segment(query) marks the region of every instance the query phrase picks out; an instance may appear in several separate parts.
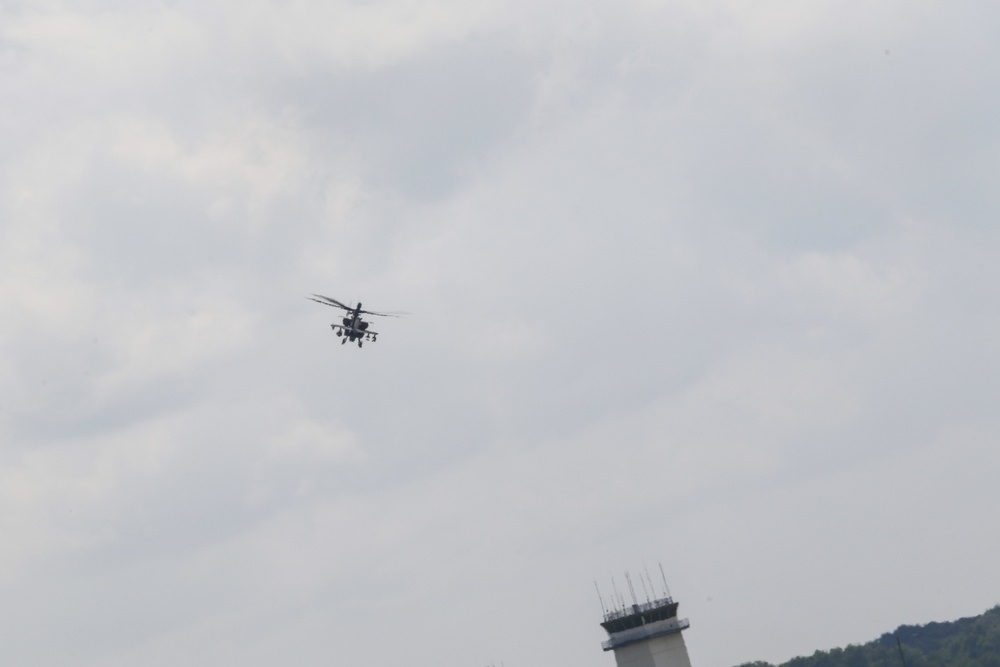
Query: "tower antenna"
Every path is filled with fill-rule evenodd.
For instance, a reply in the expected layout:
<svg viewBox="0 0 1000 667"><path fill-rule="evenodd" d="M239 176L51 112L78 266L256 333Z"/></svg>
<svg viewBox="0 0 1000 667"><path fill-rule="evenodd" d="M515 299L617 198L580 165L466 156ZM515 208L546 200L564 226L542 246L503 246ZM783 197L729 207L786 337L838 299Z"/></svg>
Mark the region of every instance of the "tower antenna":
<svg viewBox="0 0 1000 667"><path fill-rule="evenodd" d="M617 589L615 581L613 575L611 575L611 579L613 588L616 598L616 602L619 606L619 608L624 609L624 602L620 594Z"/></svg>
<svg viewBox="0 0 1000 667"><path fill-rule="evenodd" d="M594 579L595 588L599 597L600 602L602 610L602 614L607 618L607 612L598 584Z"/></svg>
<svg viewBox="0 0 1000 667"><path fill-rule="evenodd" d="M646 598L647 603L651 602L649 591L645 580L643 576L641 571L639 574L640 581L642 585Z"/></svg>
<svg viewBox="0 0 1000 667"><path fill-rule="evenodd" d="M625 572L625 577L628 584L632 599L634 605L638 605L638 604L634 589L630 576L627 570Z"/></svg>
<svg viewBox="0 0 1000 667"><path fill-rule="evenodd" d="M670 598L672 597L669 590L662 565L662 562L659 562L658 564L661 572L661 576L663 581L664 589L667 597Z"/></svg>

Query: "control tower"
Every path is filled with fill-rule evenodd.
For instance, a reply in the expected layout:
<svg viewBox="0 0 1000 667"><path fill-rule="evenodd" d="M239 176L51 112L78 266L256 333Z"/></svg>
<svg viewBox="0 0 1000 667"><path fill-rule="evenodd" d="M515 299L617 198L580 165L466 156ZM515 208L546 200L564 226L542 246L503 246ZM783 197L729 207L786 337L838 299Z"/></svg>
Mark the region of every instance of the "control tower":
<svg viewBox="0 0 1000 667"><path fill-rule="evenodd" d="M621 603L618 608L605 612L601 625L609 635L609 639L601 644L605 651L614 651L617 667L692 667L681 632L690 626L688 619L677 619L678 603L668 596L643 603L634 603L628 607Z"/></svg>

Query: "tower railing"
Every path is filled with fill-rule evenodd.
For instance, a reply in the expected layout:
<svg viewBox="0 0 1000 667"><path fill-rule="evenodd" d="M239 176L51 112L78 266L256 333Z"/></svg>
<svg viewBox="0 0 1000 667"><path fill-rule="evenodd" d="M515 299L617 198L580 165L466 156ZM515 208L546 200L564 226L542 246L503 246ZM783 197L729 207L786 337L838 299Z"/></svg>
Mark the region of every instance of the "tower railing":
<svg viewBox="0 0 1000 667"><path fill-rule="evenodd" d="M664 597L649 602L630 605L626 607L610 610L605 613L604 618L605 622L614 620L640 613L642 613L658 609L673 603L672 597Z"/></svg>

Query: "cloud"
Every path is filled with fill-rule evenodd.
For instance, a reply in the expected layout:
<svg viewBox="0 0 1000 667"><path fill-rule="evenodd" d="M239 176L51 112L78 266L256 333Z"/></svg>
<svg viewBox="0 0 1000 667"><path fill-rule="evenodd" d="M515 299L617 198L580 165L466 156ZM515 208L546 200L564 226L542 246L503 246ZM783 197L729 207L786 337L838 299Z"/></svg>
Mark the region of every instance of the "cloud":
<svg viewBox="0 0 1000 667"><path fill-rule="evenodd" d="M988 606L990 563L959 555L996 551L971 521L990 500L997 370L992 171L991 43L981 31L993 11L972 3L941 7L660 2L624 3L222 2L5 6L0 34L0 139L0 526L7 537L0 552L8 661L47 664L161 664L391 662L431 655L435 664L606 663L590 580L660 559L693 626L687 637L696 663L726 665L867 639L897 624L973 614ZM301 298L314 292L413 315L376 321L378 343L343 347L327 328L340 314Z"/></svg>

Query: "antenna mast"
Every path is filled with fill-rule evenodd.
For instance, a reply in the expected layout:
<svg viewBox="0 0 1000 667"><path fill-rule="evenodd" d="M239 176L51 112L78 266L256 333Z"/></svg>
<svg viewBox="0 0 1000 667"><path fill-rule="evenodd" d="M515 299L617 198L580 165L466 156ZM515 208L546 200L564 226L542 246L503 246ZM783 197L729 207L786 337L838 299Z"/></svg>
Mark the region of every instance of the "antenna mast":
<svg viewBox="0 0 1000 667"><path fill-rule="evenodd" d="M607 618L607 611L598 585L595 578L594 582L600 602L602 610L602 614Z"/></svg>
<svg viewBox="0 0 1000 667"><path fill-rule="evenodd" d="M627 570L625 572L625 577L628 584L632 599L634 605L638 605L638 603L633 586L630 575Z"/></svg>
<svg viewBox="0 0 1000 667"><path fill-rule="evenodd" d="M643 590L645 594L647 603L651 602L650 594L645 580L643 576L641 571L639 574L641 585L642 583Z"/></svg>
<svg viewBox="0 0 1000 667"><path fill-rule="evenodd" d="M662 565L662 562L658 563L662 578L665 592L668 598L672 597L669 590Z"/></svg>
<svg viewBox="0 0 1000 667"><path fill-rule="evenodd" d="M648 566L643 562L643 568L645 572L646 580L648 582L650 590L652 594L653 598L656 598L656 594L654 586L648 570Z"/></svg>
<svg viewBox="0 0 1000 667"><path fill-rule="evenodd" d="M615 581L613 575L611 575L611 579L614 592L616 596L616 604L618 604L620 608L624 609L625 606L620 594L617 589Z"/></svg>

